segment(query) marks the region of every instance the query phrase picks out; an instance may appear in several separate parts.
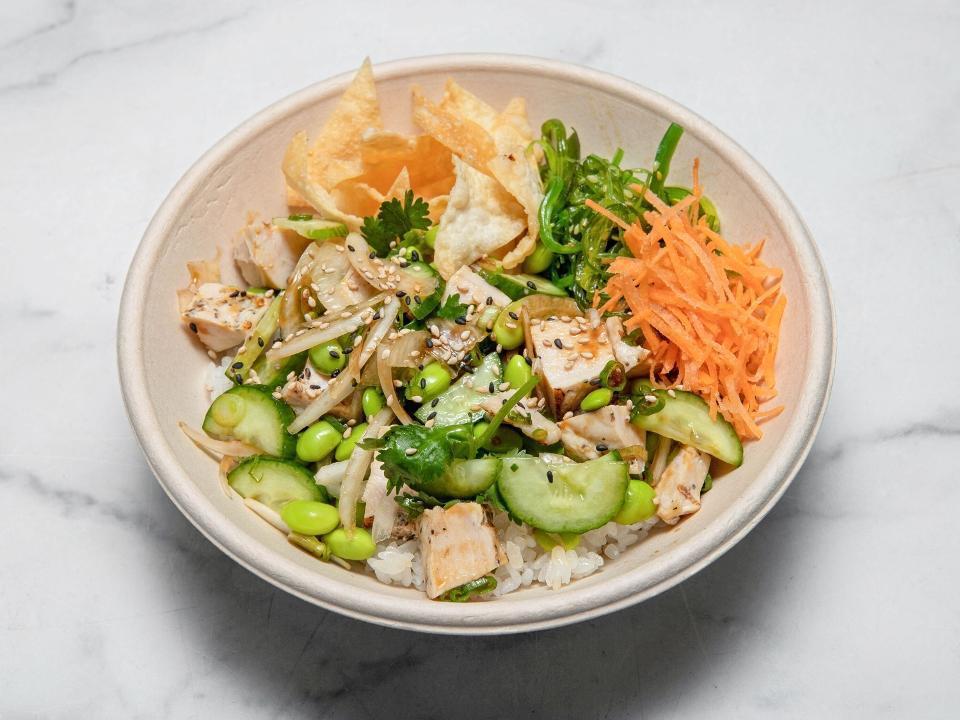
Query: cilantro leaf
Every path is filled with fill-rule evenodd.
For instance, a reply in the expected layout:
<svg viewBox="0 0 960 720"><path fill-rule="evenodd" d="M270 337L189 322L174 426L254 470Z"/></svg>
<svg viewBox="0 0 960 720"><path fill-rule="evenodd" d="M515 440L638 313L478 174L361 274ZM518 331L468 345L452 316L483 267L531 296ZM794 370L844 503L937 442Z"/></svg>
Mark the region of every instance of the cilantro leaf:
<svg viewBox="0 0 960 720"><path fill-rule="evenodd" d="M450 320L455 320L466 315L468 306L459 302L460 297L459 294L451 294L446 300L440 308L435 312L438 317Z"/></svg>
<svg viewBox="0 0 960 720"><path fill-rule="evenodd" d="M390 251L390 242L396 237L389 232L377 218L373 217L366 217L361 228L361 234L370 246L379 256L384 256Z"/></svg>
<svg viewBox="0 0 960 720"><path fill-rule="evenodd" d="M455 457L472 458L475 453L472 424L464 424L445 427L428 428L418 425L402 425L394 427L373 443L362 441L360 446L366 449L380 448L376 458L383 464L384 472L388 479L388 490L399 489L404 483L417 491L442 477ZM407 454L407 449L415 449L413 454Z"/></svg>
<svg viewBox="0 0 960 720"><path fill-rule="evenodd" d="M418 229L424 230L430 227L429 212L429 204L421 198L415 198L413 190L407 190L402 203L398 198L391 199L381 204L378 214L378 218L385 228L395 236L401 237L410 230Z"/></svg>

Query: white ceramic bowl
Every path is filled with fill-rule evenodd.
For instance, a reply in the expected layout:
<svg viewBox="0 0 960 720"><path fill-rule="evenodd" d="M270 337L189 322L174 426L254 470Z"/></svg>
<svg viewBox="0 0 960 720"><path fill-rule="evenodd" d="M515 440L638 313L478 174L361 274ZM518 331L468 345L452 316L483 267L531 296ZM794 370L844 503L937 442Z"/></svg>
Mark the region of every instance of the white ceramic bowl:
<svg viewBox="0 0 960 720"><path fill-rule="evenodd" d="M677 584L725 552L759 522L785 490L808 453L820 423L830 389L835 351L835 332L829 286L814 243L794 208L770 176L738 145L696 114L659 94L616 77L563 63L502 54L424 57L375 67L386 124L396 130L409 131L409 87L414 82L437 94L448 75L496 106L517 95L525 96L533 123L555 116L579 131L584 151L608 154L623 146L628 162L649 166L656 145L669 120L687 129L672 167L671 180L688 183L692 158L699 155L703 185L720 209L726 236L741 243L767 238L764 259L784 269L788 303L778 361L779 396L789 410L765 426L765 438L746 447L744 465L716 483L700 511L667 532L655 534L597 572L556 592L540 587L524 589L492 601L457 604L430 601L419 591L383 585L366 575L319 562L294 547L239 502L226 498L218 486L216 465L177 430L178 419L198 426L207 404L200 386L209 359L179 325L174 290L186 282L185 261L210 255L216 245L243 225L249 209L268 216L284 213L284 184L279 166L286 143L297 130L317 128L352 77L350 73L316 84L267 108L229 134L201 158L176 185L149 225L128 273L120 311L118 345L121 382L128 412L149 464L172 501L201 532L232 558L274 585L324 608L383 625L444 633L495 634L561 626L627 607Z"/></svg>

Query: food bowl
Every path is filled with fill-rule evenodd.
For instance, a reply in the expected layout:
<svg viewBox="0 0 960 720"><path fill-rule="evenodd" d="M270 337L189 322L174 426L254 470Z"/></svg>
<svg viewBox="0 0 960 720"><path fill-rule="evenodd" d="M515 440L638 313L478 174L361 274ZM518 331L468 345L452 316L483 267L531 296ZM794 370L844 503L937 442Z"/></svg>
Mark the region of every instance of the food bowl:
<svg viewBox="0 0 960 720"><path fill-rule="evenodd" d="M178 322L174 290L186 283L186 261L211 255L218 244L242 227L251 209L267 217L286 213L281 159L289 139L299 130L318 128L352 78L352 72L318 83L274 104L241 125L200 158L172 190L146 230L125 282L118 328L120 378L128 413L150 466L172 501L207 538L239 563L279 588L326 609L386 626L455 634L500 634L559 626L606 614L644 600L679 583L724 553L754 527L784 492L807 455L820 424L830 390L835 354L835 330L829 285L814 242L793 206L775 182L741 147L702 118L660 94L613 76L560 62L508 55L447 55L399 61L374 67L387 129L411 132L409 88L414 82L437 94L448 75L496 106L516 95L525 96L533 124L555 116L578 130L585 151L609 155L622 146L628 165L649 166L656 143L671 120L687 130L672 164L671 181L689 185L693 158L701 158L701 182L720 210L727 239L741 243L767 238L763 259L784 269L787 304L777 365L780 398L788 410L764 426L764 439L746 444L744 465L718 479L700 511L671 528L651 535L594 574L555 591L542 586L526 588L496 599L459 604L431 601L420 591L382 584L371 576L319 561L296 548L236 499L227 498L218 484L216 465L176 427L179 420L197 424L207 408L200 386L210 360Z"/></svg>

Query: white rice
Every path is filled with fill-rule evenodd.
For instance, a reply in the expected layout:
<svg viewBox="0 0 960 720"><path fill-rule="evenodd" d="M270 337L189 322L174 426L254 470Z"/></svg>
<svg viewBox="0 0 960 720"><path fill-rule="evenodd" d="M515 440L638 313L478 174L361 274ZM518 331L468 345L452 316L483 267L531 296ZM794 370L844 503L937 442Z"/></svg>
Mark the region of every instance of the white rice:
<svg viewBox="0 0 960 720"><path fill-rule="evenodd" d="M592 574L602 567L606 559L615 559L629 547L643 539L660 521L656 516L644 522L624 527L613 522L582 535L576 548L568 550L558 547L546 552L538 545L530 527L513 524L505 513L497 513L492 519L508 561L493 573L498 584L492 595L500 596L534 584L541 584L557 590L575 580ZM424 580L418 540L410 540L399 545L394 542L380 544L376 555L366 562L380 582L424 589Z"/></svg>
<svg viewBox="0 0 960 720"><path fill-rule="evenodd" d="M222 358L219 364L211 361L208 364L204 379L204 388L208 394L211 401L218 396L232 387L235 384L227 377L225 373L231 362L233 355L229 354L225 354Z"/></svg>

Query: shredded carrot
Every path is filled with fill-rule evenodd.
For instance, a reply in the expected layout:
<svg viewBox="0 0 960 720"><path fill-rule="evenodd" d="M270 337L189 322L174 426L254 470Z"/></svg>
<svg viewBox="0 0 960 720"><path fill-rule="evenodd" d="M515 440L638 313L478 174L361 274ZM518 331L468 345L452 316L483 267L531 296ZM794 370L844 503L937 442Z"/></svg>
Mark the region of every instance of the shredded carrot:
<svg viewBox="0 0 960 720"><path fill-rule="evenodd" d="M603 311L629 311L625 327L642 331L645 345L651 352L649 375L652 383L667 388L682 386L703 396L712 414L725 416L742 438L761 438L759 424L781 414L783 406L767 409L760 406L776 397L775 360L786 299L782 289L782 271L759 260L764 240L750 246L734 246L710 228L700 213L699 161L693 161L693 193L671 207L647 190L645 197L653 208L644 214L643 223L628 225L608 209L589 201L590 207L624 229L623 241L632 256L618 257L610 264Z"/></svg>

